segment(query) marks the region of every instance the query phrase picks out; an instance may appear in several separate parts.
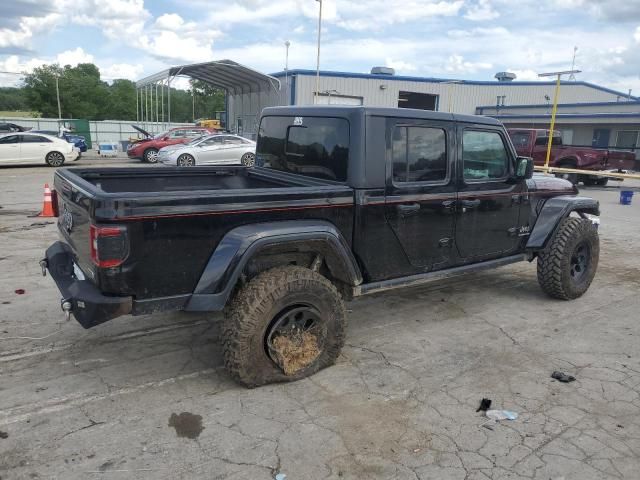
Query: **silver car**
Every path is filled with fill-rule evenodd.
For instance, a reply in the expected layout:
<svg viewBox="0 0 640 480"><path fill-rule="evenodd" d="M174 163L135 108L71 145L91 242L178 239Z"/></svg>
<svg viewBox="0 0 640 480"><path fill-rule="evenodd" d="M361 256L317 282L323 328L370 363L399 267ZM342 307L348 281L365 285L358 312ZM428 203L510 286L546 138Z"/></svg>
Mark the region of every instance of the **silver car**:
<svg viewBox="0 0 640 480"><path fill-rule="evenodd" d="M250 167L255 165L255 142L239 136L230 134L215 134L198 138L184 144L171 145L160 149L158 153L158 161L166 165L179 166L214 165L240 164Z"/></svg>

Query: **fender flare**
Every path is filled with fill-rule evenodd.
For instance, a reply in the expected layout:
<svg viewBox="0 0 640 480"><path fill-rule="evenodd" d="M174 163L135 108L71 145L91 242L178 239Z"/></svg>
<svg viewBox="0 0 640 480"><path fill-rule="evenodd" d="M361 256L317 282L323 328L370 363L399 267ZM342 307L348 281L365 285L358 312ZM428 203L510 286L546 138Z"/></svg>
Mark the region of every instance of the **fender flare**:
<svg viewBox="0 0 640 480"><path fill-rule="evenodd" d="M346 240L335 226L331 222L307 220L276 222L251 224L237 227L226 233L211 256L190 299L185 307L186 311L218 311L223 309L247 263L264 249L273 245L298 244L312 244L323 252L332 271L338 279L355 287L362 283L362 274Z"/></svg>
<svg viewBox="0 0 640 480"><path fill-rule="evenodd" d="M545 202L537 218L533 229L527 242L526 248L530 251L536 251L544 249L548 241L553 235L562 220L569 216L571 212L575 212L586 213L596 215L600 214L598 201L588 197L568 196L558 196L550 199Z"/></svg>

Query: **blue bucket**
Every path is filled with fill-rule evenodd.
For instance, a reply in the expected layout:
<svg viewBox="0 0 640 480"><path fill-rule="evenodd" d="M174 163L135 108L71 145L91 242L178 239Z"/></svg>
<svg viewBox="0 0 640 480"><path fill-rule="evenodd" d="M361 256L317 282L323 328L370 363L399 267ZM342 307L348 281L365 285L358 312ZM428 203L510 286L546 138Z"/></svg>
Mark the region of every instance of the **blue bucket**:
<svg viewBox="0 0 640 480"><path fill-rule="evenodd" d="M620 204L623 205L630 205L632 202L632 198L635 192L631 191L621 191L620 194Z"/></svg>

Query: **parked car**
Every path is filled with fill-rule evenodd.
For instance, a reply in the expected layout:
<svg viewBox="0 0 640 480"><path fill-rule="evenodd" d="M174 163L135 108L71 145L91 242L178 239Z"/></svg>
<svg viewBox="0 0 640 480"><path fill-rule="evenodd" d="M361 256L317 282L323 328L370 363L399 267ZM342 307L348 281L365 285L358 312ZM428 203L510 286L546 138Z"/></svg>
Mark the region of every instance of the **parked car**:
<svg viewBox="0 0 640 480"><path fill-rule="evenodd" d="M635 161L634 153L615 150L598 149L589 147L564 146L560 132L554 132L549 166L571 168L586 170L601 171L616 169L633 169ZM539 129L512 128L507 130L518 154L533 158L535 165L545 165L549 134L549 130ZM581 181L587 185L606 185L609 178L575 173L557 173L556 176L566 179L575 184Z"/></svg>
<svg viewBox="0 0 640 480"><path fill-rule="evenodd" d="M31 130L27 127L23 127L16 124L4 122L0 122L0 134L4 133L17 132L21 132Z"/></svg>
<svg viewBox="0 0 640 480"><path fill-rule="evenodd" d="M158 153L161 148L171 145L185 143L205 135L209 135L216 132L208 128L193 126L195 127L176 127L155 136L153 136L145 130L132 124L132 127L144 135L145 138L129 144L127 148L127 154L129 158L141 159L146 162L155 163L158 161Z"/></svg>
<svg viewBox="0 0 640 480"><path fill-rule="evenodd" d="M40 163L45 163L50 166L54 167L58 167L62 165L67 161L74 161L78 159L79 153L75 146L63 139L48 135L29 132L14 132L16 133L0 134L0 165L10 165Z"/></svg>
<svg viewBox="0 0 640 480"><path fill-rule="evenodd" d="M61 241L51 244L40 266L50 273L62 294L62 307L87 329L123 314L154 314L162 310L226 311L222 334L225 365L235 379L248 386L300 379L332 364L340 353L346 335L346 310L342 300L537 258L537 279L543 291L553 298L568 300L580 297L588 290L598 265L599 245L596 222L600 204L591 198L577 197L577 188L565 180L543 175L533 176L533 160L517 156L502 124L493 118L408 109L320 106L312 107L276 107L263 110L257 142L255 169L234 166L200 167L197 175L185 168L146 169L61 169L54 176ZM296 355L293 359L286 354L287 344Z"/></svg>
<svg viewBox="0 0 640 480"><path fill-rule="evenodd" d="M85 137L77 135L70 133L64 133L60 136L59 132L48 130L32 130L29 132L35 133L39 133L48 135L60 138L62 138L68 142L73 144L79 151L81 153L87 152L88 148Z"/></svg>
<svg viewBox="0 0 640 480"><path fill-rule="evenodd" d="M195 139L185 144L179 144L163 147L158 154L158 160L164 164L174 166L216 165L235 164L241 164L248 167L255 166L255 142L236 135L222 134L216 134Z"/></svg>

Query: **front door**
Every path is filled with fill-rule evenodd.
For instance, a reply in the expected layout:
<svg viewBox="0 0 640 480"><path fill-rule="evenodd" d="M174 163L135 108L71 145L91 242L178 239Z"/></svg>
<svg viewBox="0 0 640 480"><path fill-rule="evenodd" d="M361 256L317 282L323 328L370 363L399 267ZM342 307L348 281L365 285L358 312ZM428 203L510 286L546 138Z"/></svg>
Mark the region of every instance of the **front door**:
<svg viewBox="0 0 640 480"><path fill-rule="evenodd" d="M439 123L435 121L396 119L388 119L387 132L391 137L390 162L388 162L385 207L385 216L415 273L444 268L450 263L453 246L454 219L456 192L454 164L455 154L455 130L451 123Z"/></svg>
<svg viewBox="0 0 640 480"><path fill-rule="evenodd" d="M456 212L456 246L463 263L482 260L515 252L519 247L521 240L520 236L528 234L528 226L519 226L519 218L520 206L526 191L525 181L514 181L515 158L501 129L484 125L471 125L467 127L458 126L458 151L461 167L458 180L460 184Z"/></svg>
<svg viewBox="0 0 640 480"><path fill-rule="evenodd" d="M198 144L197 155L197 164L213 164L218 163L221 155L220 151L223 144L223 140L221 136L212 136Z"/></svg>

